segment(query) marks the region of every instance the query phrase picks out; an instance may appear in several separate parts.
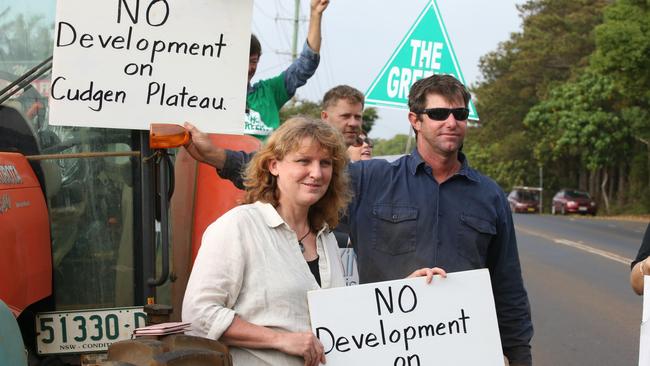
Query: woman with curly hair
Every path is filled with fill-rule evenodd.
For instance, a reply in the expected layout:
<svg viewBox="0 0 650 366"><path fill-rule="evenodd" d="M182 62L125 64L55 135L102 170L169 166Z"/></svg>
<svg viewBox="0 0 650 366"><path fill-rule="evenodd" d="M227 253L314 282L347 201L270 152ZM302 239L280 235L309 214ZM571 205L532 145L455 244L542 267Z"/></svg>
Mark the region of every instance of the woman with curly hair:
<svg viewBox="0 0 650 366"><path fill-rule="evenodd" d="M317 365L325 362L323 346L311 331L307 299L307 291L345 285L337 243L330 229L335 227L350 198L346 168L348 159L342 135L333 126L298 116L287 121L271 135L266 144L254 157L246 171L244 204L226 213L207 228L188 283L183 305L183 320L192 323L192 334L218 340L229 345L235 365ZM412 276L433 276L432 268L415 271Z"/></svg>

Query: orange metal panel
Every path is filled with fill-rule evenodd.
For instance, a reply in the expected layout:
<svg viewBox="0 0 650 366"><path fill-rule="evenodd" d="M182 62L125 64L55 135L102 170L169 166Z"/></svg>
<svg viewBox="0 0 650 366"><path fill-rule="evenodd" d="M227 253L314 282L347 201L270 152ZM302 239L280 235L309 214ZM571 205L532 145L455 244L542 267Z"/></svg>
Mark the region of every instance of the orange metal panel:
<svg viewBox="0 0 650 366"><path fill-rule="evenodd" d="M207 227L219 217L238 204L243 195L243 191L239 190L229 181L220 178L213 167L200 163L197 175L197 182L195 198L193 231L192 240L192 263L196 255L200 246L203 233ZM233 150L251 151L258 150L261 145L260 141L250 136L240 136L217 134L213 134L211 138L214 144L221 147Z"/></svg>
<svg viewBox="0 0 650 366"><path fill-rule="evenodd" d="M52 271L49 218L45 201L37 179L29 164L23 155L14 153L0 153L0 279L0 298L15 312L20 313L29 305L52 294Z"/></svg>

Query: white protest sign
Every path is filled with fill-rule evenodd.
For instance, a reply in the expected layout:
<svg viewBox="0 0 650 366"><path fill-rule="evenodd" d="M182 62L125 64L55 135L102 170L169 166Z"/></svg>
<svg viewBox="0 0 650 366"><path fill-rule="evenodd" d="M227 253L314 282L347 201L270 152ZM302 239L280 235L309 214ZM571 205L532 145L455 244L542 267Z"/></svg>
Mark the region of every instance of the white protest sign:
<svg viewBox="0 0 650 366"><path fill-rule="evenodd" d="M54 36L54 53L50 99L50 123L57 125L135 129L148 129L151 122L174 122L192 121L203 131L242 134L243 128L252 6L251 0L58 0Z"/></svg>
<svg viewBox="0 0 650 366"><path fill-rule="evenodd" d="M642 320L640 334L640 345L639 362L639 366L645 366L650 365L650 322L648 321L650 317L650 276L644 276L644 290L643 305Z"/></svg>
<svg viewBox="0 0 650 366"><path fill-rule="evenodd" d="M425 277L314 291L308 293L312 329L324 346L328 366L359 365L395 366L418 365L468 365L503 366L504 362L488 269L480 269L466 272L450 273L446 279L435 277L431 284L426 284Z"/></svg>

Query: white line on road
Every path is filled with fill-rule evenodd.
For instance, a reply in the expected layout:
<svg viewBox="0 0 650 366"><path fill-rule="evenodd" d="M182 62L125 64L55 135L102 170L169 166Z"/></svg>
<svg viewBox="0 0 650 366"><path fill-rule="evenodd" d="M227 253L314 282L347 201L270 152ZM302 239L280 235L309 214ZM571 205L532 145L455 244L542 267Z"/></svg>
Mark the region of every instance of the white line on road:
<svg viewBox="0 0 650 366"><path fill-rule="evenodd" d="M549 235L528 229L526 229L520 226L516 226L517 231L531 235L540 237L546 239L555 243L571 247L577 249L609 259L623 264L628 265L632 262L632 259L607 251L595 248L595 247L577 242L565 239L559 238L555 238Z"/></svg>

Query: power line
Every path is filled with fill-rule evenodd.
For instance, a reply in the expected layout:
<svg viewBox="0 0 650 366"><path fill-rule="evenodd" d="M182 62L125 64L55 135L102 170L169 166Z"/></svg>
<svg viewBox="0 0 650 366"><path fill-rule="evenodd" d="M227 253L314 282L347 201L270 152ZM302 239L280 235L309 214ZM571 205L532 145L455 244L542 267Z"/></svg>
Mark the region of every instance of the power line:
<svg viewBox="0 0 650 366"><path fill-rule="evenodd" d="M265 12L262 7L257 4L259 3L254 3L255 8L264 16L270 19L275 19L275 17Z"/></svg>

